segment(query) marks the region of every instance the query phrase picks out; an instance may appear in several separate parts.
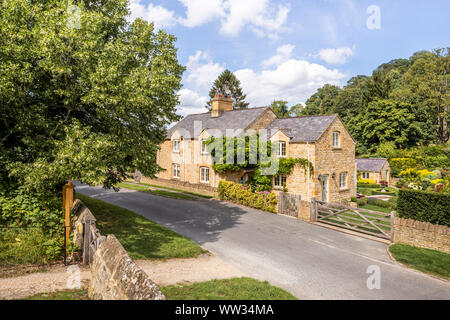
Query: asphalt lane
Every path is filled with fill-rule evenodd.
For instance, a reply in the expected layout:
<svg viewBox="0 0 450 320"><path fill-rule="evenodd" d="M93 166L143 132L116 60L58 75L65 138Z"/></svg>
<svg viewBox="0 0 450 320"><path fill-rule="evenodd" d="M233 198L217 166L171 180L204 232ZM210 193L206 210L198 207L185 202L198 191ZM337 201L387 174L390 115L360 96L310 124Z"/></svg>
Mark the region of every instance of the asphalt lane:
<svg viewBox="0 0 450 320"><path fill-rule="evenodd" d="M188 237L251 277L266 280L289 291L300 299L450 299L450 283L398 265L389 258L386 244L332 230L291 218L272 214L216 200L189 200L173 199L136 191L123 189L119 192L76 184L77 192L126 208L164 226ZM370 288L367 284L369 277L374 275L379 270L380 288ZM377 282L368 281L373 284Z"/></svg>

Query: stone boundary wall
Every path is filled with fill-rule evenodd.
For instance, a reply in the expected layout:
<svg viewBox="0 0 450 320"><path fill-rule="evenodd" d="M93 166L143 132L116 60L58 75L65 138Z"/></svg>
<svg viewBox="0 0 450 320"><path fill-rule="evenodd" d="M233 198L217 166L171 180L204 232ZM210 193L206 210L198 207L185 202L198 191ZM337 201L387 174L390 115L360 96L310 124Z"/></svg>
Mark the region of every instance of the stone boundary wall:
<svg viewBox="0 0 450 320"><path fill-rule="evenodd" d="M96 226L96 219L89 209L81 200L77 199L72 207L73 243L79 247L82 258L84 264L89 264L91 271L91 280L89 286L88 294L91 299L116 300L165 300L166 298L155 283L149 278L147 274L138 267L114 235L102 236Z"/></svg>
<svg viewBox="0 0 450 320"><path fill-rule="evenodd" d="M303 200L300 200L300 206L298 214L298 219L310 222L311 220L311 202Z"/></svg>
<svg viewBox="0 0 450 320"><path fill-rule="evenodd" d="M145 272L137 266L114 235L108 235L106 239L100 245L97 249L94 255L94 261L91 267L91 280L89 286L88 294L91 299L102 300L166 300L166 298L155 283L151 280Z"/></svg>
<svg viewBox="0 0 450 320"><path fill-rule="evenodd" d="M450 228L446 226L432 224L427 222L423 222L411 219L405 219L396 217L394 221L394 243L408 244L408 245L442 251L450 254Z"/></svg>
<svg viewBox="0 0 450 320"><path fill-rule="evenodd" d="M170 187L189 192L197 193L215 197L218 195L217 188L212 187L208 185L188 183L187 181L171 180L159 178L153 179L147 178L149 177L142 176L140 181L143 183L151 184L164 187Z"/></svg>

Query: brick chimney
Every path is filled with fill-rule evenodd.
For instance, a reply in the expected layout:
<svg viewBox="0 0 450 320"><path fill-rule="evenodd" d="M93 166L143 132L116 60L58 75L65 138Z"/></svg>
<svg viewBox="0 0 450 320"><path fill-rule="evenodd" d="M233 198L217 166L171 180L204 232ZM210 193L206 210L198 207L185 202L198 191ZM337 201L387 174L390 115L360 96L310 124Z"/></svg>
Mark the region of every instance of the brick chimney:
<svg viewBox="0 0 450 320"><path fill-rule="evenodd" d="M211 117L214 118L218 117L223 113L227 111L231 111L233 110L231 97L228 95L224 95L216 94L213 99L212 102Z"/></svg>

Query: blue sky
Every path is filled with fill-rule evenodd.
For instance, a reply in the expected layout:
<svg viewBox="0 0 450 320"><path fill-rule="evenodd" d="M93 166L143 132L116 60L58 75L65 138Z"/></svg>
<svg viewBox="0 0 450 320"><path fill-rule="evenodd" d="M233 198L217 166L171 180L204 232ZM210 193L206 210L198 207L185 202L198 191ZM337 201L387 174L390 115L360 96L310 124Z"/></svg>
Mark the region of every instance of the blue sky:
<svg viewBox="0 0 450 320"><path fill-rule="evenodd" d="M416 51L450 46L450 2L446 0L423 1L387 0L300 0L294 1L258 0L130 0L131 19L138 17L155 22L156 27L164 29L178 38L177 44L180 63L188 67L183 77L183 88L180 92L179 113L183 115L203 112L208 92L214 79L226 68L231 70L241 81L243 88L252 107L268 105L275 99L287 100L289 104L304 103L322 84L329 83L343 86L350 77L360 74L369 75L378 65L396 58L408 58Z"/></svg>

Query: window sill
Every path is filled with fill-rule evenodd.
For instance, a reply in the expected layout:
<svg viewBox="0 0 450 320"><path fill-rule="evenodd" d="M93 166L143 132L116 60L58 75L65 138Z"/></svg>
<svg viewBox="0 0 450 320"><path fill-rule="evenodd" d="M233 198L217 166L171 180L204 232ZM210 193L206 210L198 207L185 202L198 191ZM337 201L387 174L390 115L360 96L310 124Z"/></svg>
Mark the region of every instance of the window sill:
<svg viewBox="0 0 450 320"><path fill-rule="evenodd" d="M174 153L178 153L179 155L180 151L171 151Z"/></svg>
<svg viewBox="0 0 450 320"><path fill-rule="evenodd" d="M351 190L348 188L344 188L346 189L340 189L339 192L346 192Z"/></svg>
<svg viewBox="0 0 450 320"><path fill-rule="evenodd" d="M181 177L172 177L172 179L177 180L181 179L179 178Z"/></svg>
<svg viewBox="0 0 450 320"><path fill-rule="evenodd" d="M209 181L200 181L201 184L209 184Z"/></svg>
<svg viewBox="0 0 450 320"><path fill-rule="evenodd" d="M332 150L334 151L338 151L343 149L340 147L333 147Z"/></svg>

